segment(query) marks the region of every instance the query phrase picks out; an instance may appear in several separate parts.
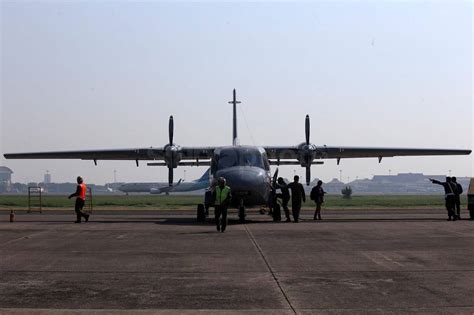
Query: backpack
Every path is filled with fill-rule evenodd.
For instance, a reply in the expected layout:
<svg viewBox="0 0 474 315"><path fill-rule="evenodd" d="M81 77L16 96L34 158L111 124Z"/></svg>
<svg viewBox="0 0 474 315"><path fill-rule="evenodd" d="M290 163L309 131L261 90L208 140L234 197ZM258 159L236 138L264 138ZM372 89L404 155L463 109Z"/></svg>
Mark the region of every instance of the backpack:
<svg viewBox="0 0 474 315"><path fill-rule="evenodd" d="M316 197L317 193L316 186L312 188L310 195L310 199L314 201L316 200L317 196Z"/></svg>

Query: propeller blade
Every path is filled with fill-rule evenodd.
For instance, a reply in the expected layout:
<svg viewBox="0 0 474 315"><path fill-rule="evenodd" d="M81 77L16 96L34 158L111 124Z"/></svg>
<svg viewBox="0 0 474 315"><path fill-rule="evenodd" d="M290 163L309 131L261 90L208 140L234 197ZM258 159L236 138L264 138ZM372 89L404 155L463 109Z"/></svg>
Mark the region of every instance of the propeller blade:
<svg viewBox="0 0 474 315"><path fill-rule="evenodd" d="M167 169L169 170L168 175L168 180L170 188L172 185L173 187L173 169L174 168L170 167Z"/></svg>
<svg viewBox="0 0 474 315"><path fill-rule="evenodd" d="M173 116L170 116L169 121L169 145L172 145L173 144L173 140L174 128Z"/></svg>
<svg viewBox="0 0 474 315"><path fill-rule="evenodd" d="M306 141L306 145L309 145L310 137L310 120L309 115L306 115L305 124L305 133Z"/></svg>
<svg viewBox="0 0 474 315"><path fill-rule="evenodd" d="M311 172L311 168L312 167L308 166L306 168L306 183L309 187L310 182Z"/></svg>
<svg viewBox="0 0 474 315"><path fill-rule="evenodd" d="M276 184L278 176L279 169L277 168L273 176L272 185L274 188L276 185Z"/></svg>

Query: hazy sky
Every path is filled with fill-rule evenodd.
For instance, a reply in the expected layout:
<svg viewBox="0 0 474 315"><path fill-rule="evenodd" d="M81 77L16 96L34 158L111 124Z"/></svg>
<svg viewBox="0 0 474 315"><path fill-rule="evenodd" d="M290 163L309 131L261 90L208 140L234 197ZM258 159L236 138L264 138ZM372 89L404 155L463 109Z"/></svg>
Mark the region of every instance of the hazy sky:
<svg viewBox="0 0 474 315"><path fill-rule="evenodd" d="M311 141L317 145L380 146L472 149L473 145L473 100L472 25L473 7L471 2L286 2L235 3L191 2L71 2L61 1L15 2L1 1L1 153L15 152L163 146L168 140L168 116L175 115L175 142L181 145L231 145L231 105L227 104L235 87L242 103L239 109L239 137L242 144L271 145L296 145L304 140L304 116L311 115ZM141 166L137 169L134 162L99 161L97 168L91 161L61 160L5 160L2 155L0 163L14 169L14 181L41 181L46 170L50 171L55 182L72 181L80 173L89 182L103 183L112 181L115 168L118 181L167 181L167 168ZM377 159L342 160L338 167L335 160L327 160L325 165L312 167L313 176L328 180L338 176L341 169L344 181L392 172L418 172L464 176L473 176L473 155L458 157L426 157L386 158L379 165ZM205 168L177 168L175 178L181 178L185 169L187 180L199 177ZM280 167L282 175L305 174L301 167Z"/></svg>

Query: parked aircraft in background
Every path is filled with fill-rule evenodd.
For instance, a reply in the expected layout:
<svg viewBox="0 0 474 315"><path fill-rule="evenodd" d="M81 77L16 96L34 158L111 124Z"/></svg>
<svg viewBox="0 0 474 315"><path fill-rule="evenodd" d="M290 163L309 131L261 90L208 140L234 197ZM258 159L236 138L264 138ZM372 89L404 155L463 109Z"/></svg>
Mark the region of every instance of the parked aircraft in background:
<svg viewBox="0 0 474 315"><path fill-rule="evenodd" d="M154 166L166 166L168 170L168 184L172 186L174 169L180 166L195 166L206 165L210 167L213 178L224 177L232 191L232 205L239 207L239 218L244 222L246 206L271 205L272 181L270 171L270 165L300 165L306 169L306 182L309 186L312 165L325 163L319 160L330 159L335 159L339 165L340 159L351 158L377 158L380 163L384 157L405 156L462 155L469 155L472 150L446 149L405 148L336 147L332 146L317 146L310 142L310 117L306 114L305 125L305 142L292 146L244 146L238 144L236 106L239 102L236 98L236 92L234 88L233 100L228 103L233 104L233 140L231 146L209 147L182 147L173 142L174 128L173 115L169 119L169 143L163 147L155 148L151 147L147 148L100 150L47 152L23 153L12 153L3 155L8 159L73 159L92 160L97 165L97 160L134 160L138 166L140 160L159 160L148 164ZM278 168L273 177L275 181L277 174ZM292 121L287 123L293 125Z"/></svg>
<svg viewBox="0 0 474 315"><path fill-rule="evenodd" d="M152 182L146 183L147 182L137 183L127 183L120 186L117 190L127 193L140 193L147 192L153 194L169 193L178 192L185 192L194 191L198 190L205 189L210 186L210 169L207 169L204 173L199 179L189 182L184 182L180 179L177 184L171 186L167 183Z"/></svg>

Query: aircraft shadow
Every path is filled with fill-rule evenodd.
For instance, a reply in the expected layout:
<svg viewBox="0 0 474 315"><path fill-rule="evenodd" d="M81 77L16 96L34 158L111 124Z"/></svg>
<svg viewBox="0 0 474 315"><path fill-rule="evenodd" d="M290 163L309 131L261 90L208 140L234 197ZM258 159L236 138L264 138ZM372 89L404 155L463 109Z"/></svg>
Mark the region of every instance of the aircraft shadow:
<svg viewBox="0 0 474 315"><path fill-rule="evenodd" d="M214 226L215 224L215 219L213 218L207 218L205 222L197 222L195 218L168 218L164 219L160 219L156 224L165 225L194 225L192 226L201 225L205 225ZM273 223L273 221L269 220L270 221L250 220L246 220L245 224L264 224ZM228 225L237 225L241 224L239 220L237 219L230 218L229 220L228 218Z"/></svg>
<svg viewBox="0 0 474 315"><path fill-rule="evenodd" d="M215 221L213 217L207 218L205 222L197 222L195 218L191 217L160 218L158 217L145 218L109 219L94 219L93 216L89 222L83 222L80 224L128 224L132 223L137 224L150 224L165 225L188 226L197 226L201 225L206 226L215 226ZM320 221L315 221L311 219L300 219L300 223L328 224L347 223L388 222L445 222L447 218L408 218L338 218L324 219ZM19 223L38 223L50 225L58 225L68 223L74 224L74 220L36 220L32 219L22 220L15 221ZM289 224L294 222L286 222L282 221L278 222L274 222L270 217L259 220L253 220L249 219L245 221L245 224ZM243 224L236 218L228 218L228 225L238 225ZM473 221L468 218L464 218L458 221Z"/></svg>

